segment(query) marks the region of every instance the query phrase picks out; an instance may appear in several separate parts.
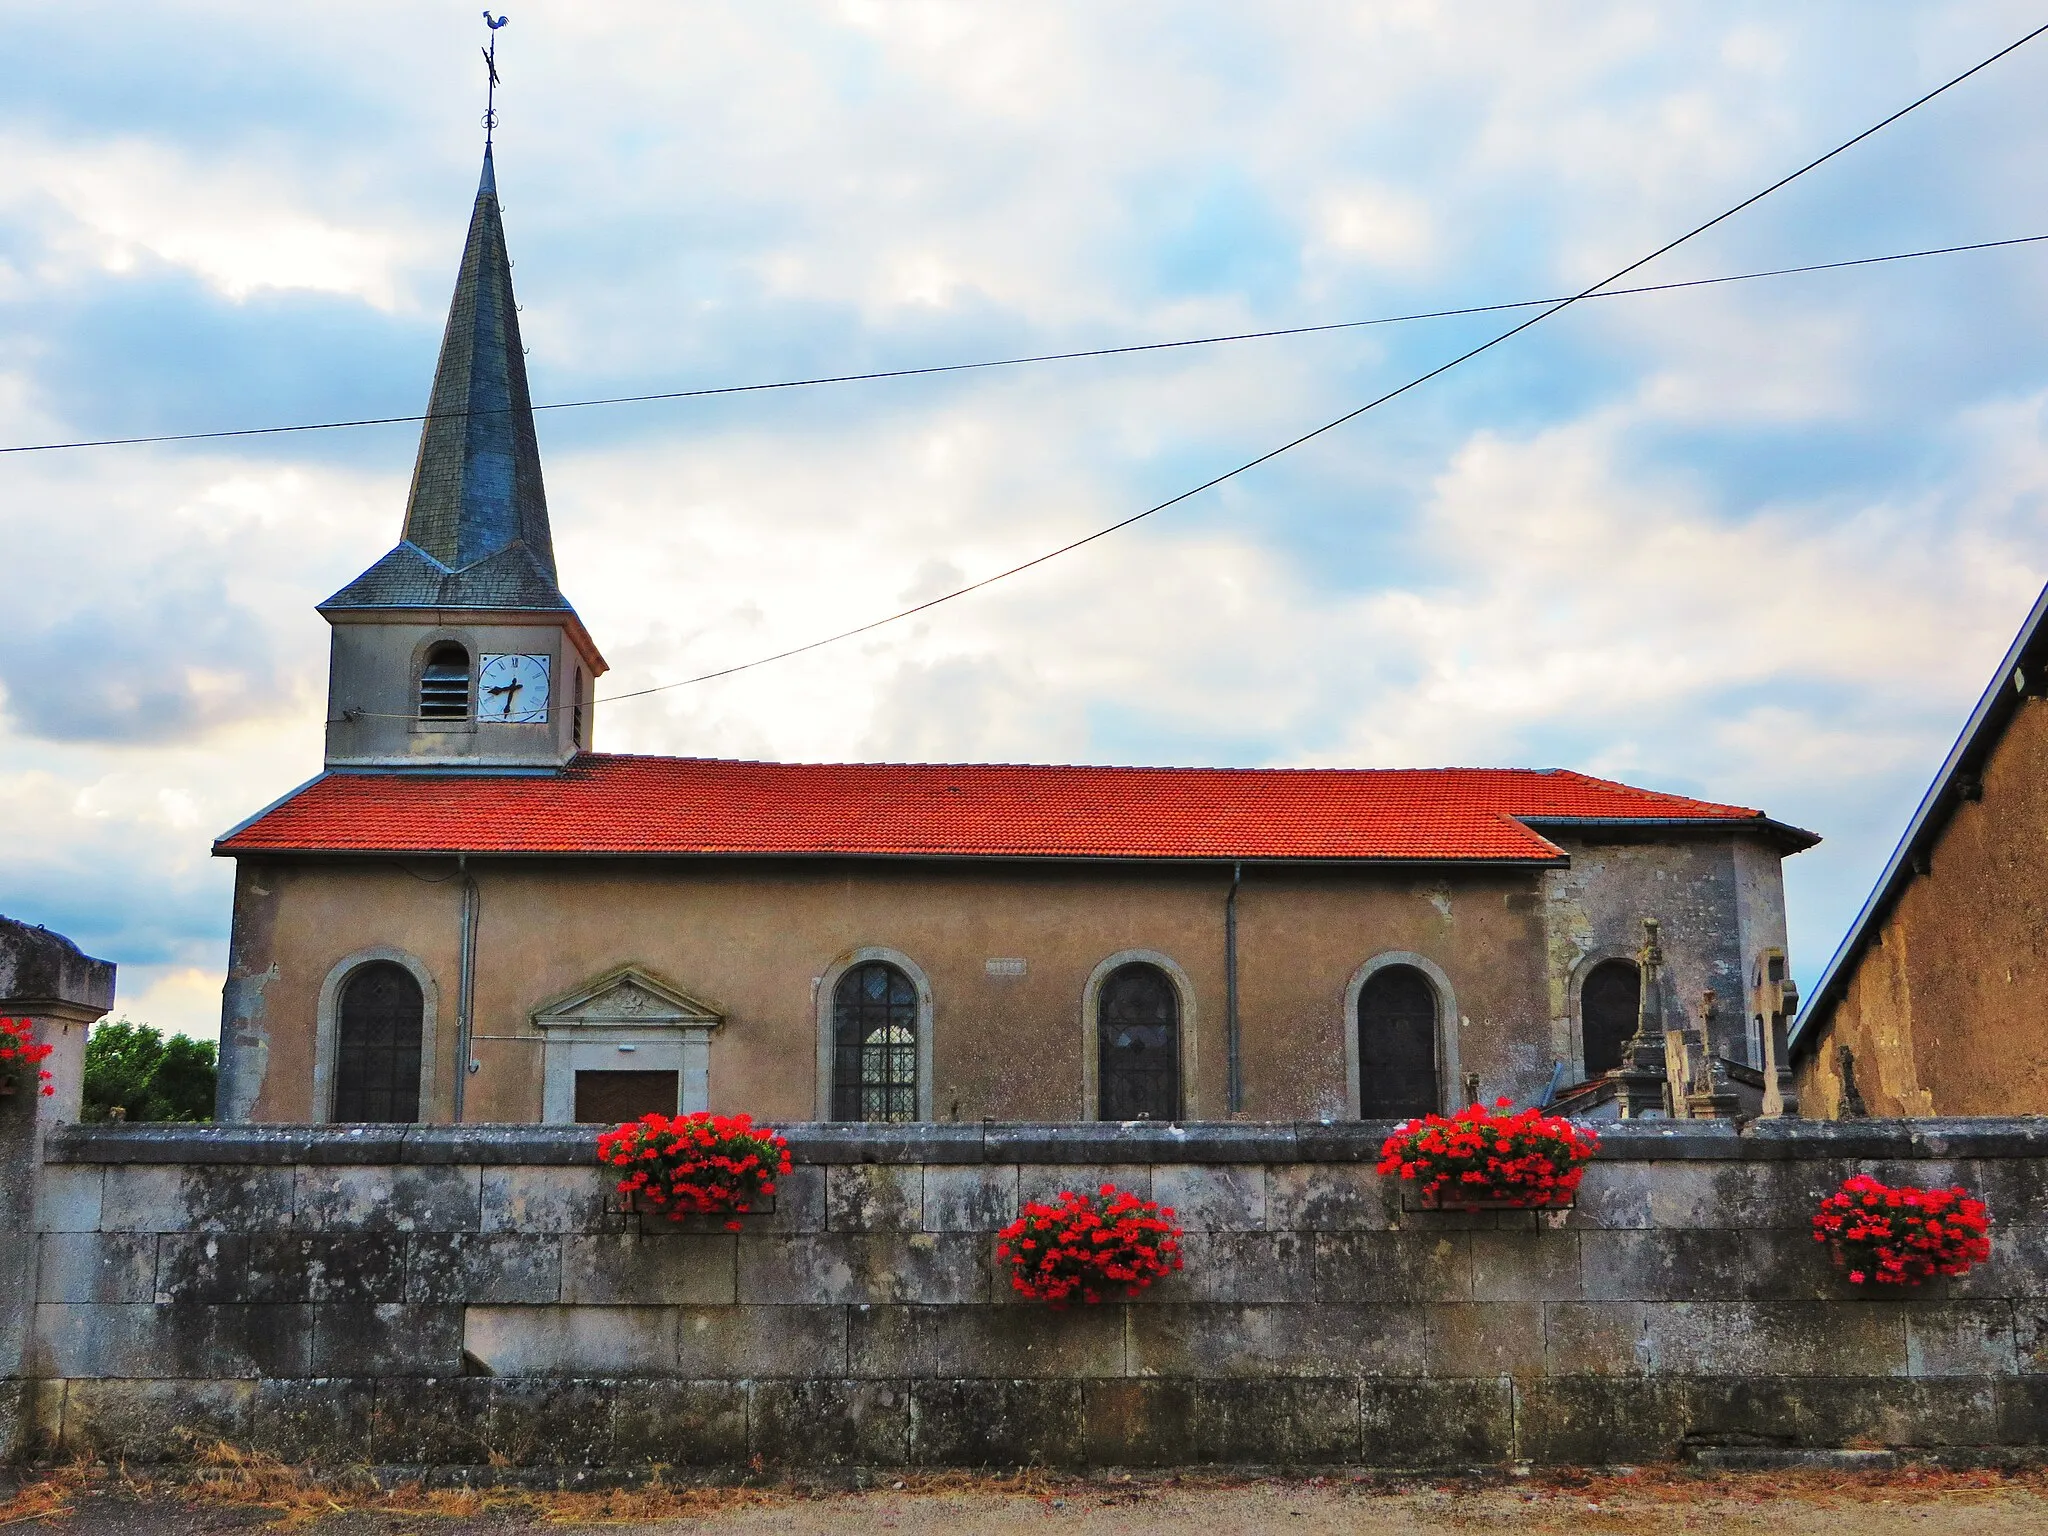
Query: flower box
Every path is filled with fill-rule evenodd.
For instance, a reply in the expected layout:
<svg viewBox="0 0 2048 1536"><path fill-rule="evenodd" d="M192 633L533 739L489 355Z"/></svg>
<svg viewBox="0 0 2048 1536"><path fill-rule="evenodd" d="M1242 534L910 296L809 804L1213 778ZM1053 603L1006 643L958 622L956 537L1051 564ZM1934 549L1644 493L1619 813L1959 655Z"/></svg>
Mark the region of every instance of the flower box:
<svg viewBox="0 0 2048 1536"><path fill-rule="evenodd" d="M1514 1196L1494 1197L1462 1197L1453 1192L1425 1189L1420 1191L1404 1191L1403 1209L1410 1211L1477 1212L1523 1210L1560 1210L1575 1207L1575 1191L1567 1191L1549 1198L1535 1198Z"/></svg>
<svg viewBox="0 0 2048 1536"><path fill-rule="evenodd" d="M1530 1108L1514 1111L1511 1099L1501 1098L1491 1107L1474 1104L1450 1117L1433 1114L1398 1125L1382 1146L1378 1170L1412 1185L1424 1211L1551 1210L1571 1206L1584 1169L1597 1147L1597 1134L1582 1124Z"/></svg>
<svg viewBox="0 0 2048 1536"><path fill-rule="evenodd" d="M1044 1301L1057 1310L1076 1302L1087 1305L1135 1296L1161 1278L1184 1267L1178 1241L1183 1235L1173 1210L1106 1183L1092 1195L1062 1190L1054 1204L1026 1202L1019 1217L998 1234L996 1258L1010 1268L1012 1289L1027 1299Z"/></svg>
<svg viewBox="0 0 2048 1536"><path fill-rule="evenodd" d="M672 1117L653 1113L603 1133L598 1140L598 1161L623 1173L616 1186L621 1211L642 1217L655 1213L674 1223L695 1216L723 1217L726 1230L741 1231L741 1217L771 1209L778 1177L792 1170L786 1139L768 1127L756 1126L748 1115L721 1116L701 1112Z"/></svg>
<svg viewBox="0 0 2048 1536"><path fill-rule="evenodd" d="M1990 1257L1989 1214L1985 1205L1960 1186L1939 1189L1888 1185L1869 1174L1854 1175L1820 1202L1813 1219L1813 1238L1829 1247L1832 1259L1851 1284L1912 1287L1939 1276L1959 1276Z"/></svg>

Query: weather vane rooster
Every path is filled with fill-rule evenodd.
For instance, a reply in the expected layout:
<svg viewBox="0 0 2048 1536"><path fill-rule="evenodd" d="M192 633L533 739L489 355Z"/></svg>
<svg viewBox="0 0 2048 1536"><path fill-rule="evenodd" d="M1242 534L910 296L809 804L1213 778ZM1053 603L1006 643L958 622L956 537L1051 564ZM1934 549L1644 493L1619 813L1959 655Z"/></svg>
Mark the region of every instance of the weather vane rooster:
<svg viewBox="0 0 2048 1536"><path fill-rule="evenodd" d="M496 32L507 24L509 16L493 17L489 10L483 10L482 15L490 32L490 46L482 51L486 62L488 78L487 91L487 110L483 118L488 146L497 122L495 110L495 88L500 81L495 66L495 52Z"/></svg>

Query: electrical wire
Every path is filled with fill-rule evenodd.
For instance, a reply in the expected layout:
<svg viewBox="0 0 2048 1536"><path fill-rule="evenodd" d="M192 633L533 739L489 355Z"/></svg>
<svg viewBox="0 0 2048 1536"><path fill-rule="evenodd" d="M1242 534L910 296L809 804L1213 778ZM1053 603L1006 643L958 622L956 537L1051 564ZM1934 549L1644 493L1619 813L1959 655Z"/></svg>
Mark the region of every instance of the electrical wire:
<svg viewBox="0 0 2048 1536"><path fill-rule="evenodd" d="M543 403L529 407L535 413L815 388L823 386L931 376L1175 350L1480 315L1572 302L1566 295L1352 320L1088 349L763 382ZM2003 248L2048 241L2048 234L2033 235L1586 293L1575 298L1616 298L1746 282ZM257 427L0 446L0 454L23 454L272 436L426 422L427 413ZM434 412L435 420L508 414L514 407Z"/></svg>

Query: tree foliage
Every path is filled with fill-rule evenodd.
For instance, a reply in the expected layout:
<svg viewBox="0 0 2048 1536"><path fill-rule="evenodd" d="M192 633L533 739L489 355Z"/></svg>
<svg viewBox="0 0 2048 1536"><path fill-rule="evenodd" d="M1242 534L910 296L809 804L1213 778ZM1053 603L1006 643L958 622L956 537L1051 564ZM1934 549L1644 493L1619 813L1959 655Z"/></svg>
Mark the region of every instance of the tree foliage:
<svg viewBox="0 0 2048 1536"><path fill-rule="evenodd" d="M83 1118L91 1122L114 1119L118 1107L127 1121L209 1121L213 1115L217 1074L215 1043L175 1034L168 1035L155 1027L122 1019L95 1025L87 1039L83 1079Z"/></svg>

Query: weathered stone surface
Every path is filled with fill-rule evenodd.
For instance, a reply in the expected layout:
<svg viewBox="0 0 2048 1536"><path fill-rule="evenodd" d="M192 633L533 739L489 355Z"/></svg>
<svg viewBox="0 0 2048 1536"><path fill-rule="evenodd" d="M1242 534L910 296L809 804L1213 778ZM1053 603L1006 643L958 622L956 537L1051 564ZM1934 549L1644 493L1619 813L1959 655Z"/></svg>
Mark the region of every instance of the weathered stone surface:
<svg viewBox="0 0 2048 1536"><path fill-rule="evenodd" d="M551 1375L602 1377L677 1375L677 1309L652 1306L472 1306L464 1309L462 1349L492 1376Z"/></svg>
<svg viewBox="0 0 2048 1536"><path fill-rule="evenodd" d="M164 1234L158 1238L155 1299L159 1304L210 1303L285 1303L307 1301L398 1301L402 1296L405 1258L403 1239L391 1234L287 1234Z"/></svg>
<svg viewBox="0 0 2048 1536"><path fill-rule="evenodd" d="M371 1457L376 1384L369 1379L268 1379L257 1383L250 1442L253 1448L292 1463L317 1462L328 1465L366 1463Z"/></svg>
<svg viewBox="0 0 2048 1536"><path fill-rule="evenodd" d="M65 1391L58 1445L63 1454L82 1457L117 1457L131 1463L176 1463L192 1461L197 1452L217 1442L246 1445L251 1437L256 1384L245 1380L119 1380L71 1380Z"/></svg>
<svg viewBox="0 0 2048 1536"><path fill-rule="evenodd" d="M2048 1374L2048 1305L2030 1300L2013 1302L2015 1354L2015 1369L2022 1374Z"/></svg>
<svg viewBox="0 0 2048 1536"><path fill-rule="evenodd" d="M481 1170L474 1167L432 1166L363 1167L302 1167L296 1172L293 1225L301 1229L415 1232L475 1231L479 1227Z"/></svg>
<svg viewBox="0 0 2048 1536"><path fill-rule="evenodd" d="M548 1233L579 1233L624 1229L626 1218L607 1215L608 1206L616 1203L615 1178L596 1166L580 1168L486 1167L481 1170L479 1196L479 1229L485 1232Z"/></svg>
<svg viewBox="0 0 2048 1536"><path fill-rule="evenodd" d="M1540 1303L1442 1304L1426 1309L1427 1332L1426 1357L1428 1375L1440 1377L1542 1376L1545 1358L1544 1308Z"/></svg>
<svg viewBox="0 0 2048 1536"><path fill-rule="evenodd" d="M494 1383L482 1378L391 1377L378 1380L372 1414L372 1460L378 1464L404 1466L475 1466L488 1464L492 1451L488 1430L489 1392Z"/></svg>
<svg viewBox="0 0 2048 1536"><path fill-rule="evenodd" d="M152 1234L76 1232L44 1234L40 1240L36 1281L38 1298L49 1303L146 1303L155 1298L156 1237Z"/></svg>
<svg viewBox="0 0 2048 1536"><path fill-rule="evenodd" d="M616 1387L611 1381L544 1378L494 1380L489 1393L486 1438L494 1454L517 1467L593 1467L608 1464L613 1457L613 1416Z"/></svg>
<svg viewBox="0 0 2048 1536"><path fill-rule="evenodd" d="M1472 1299L1479 1302L1573 1301L1581 1297L1580 1233L1568 1230L1529 1232L1473 1232L1468 1239L1472 1269Z"/></svg>
<svg viewBox="0 0 2048 1536"><path fill-rule="evenodd" d="M1374 1231L1387 1229L1398 1208L1394 1184L1381 1178L1370 1164L1294 1164L1266 1169L1266 1226L1275 1231Z"/></svg>
<svg viewBox="0 0 2048 1536"><path fill-rule="evenodd" d="M639 1380L614 1383L612 1433L614 1461L624 1465L739 1466L748 1460L747 1391L742 1383L722 1381Z"/></svg>
<svg viewBox="0 0 2048 1536"><path fill-rule="evenodd" d="M1282 1232L1188 1232L1180 1240L1184 1268L1149 1287L1133 1301L1139 1305L1168 1305L1200 1301L1228 1301L1250 1303L1309 1302L1315 1295L1313 1234Z"/></svg>
<svg viewBox="0 0 2048 1536"><path fill-rule="evenodd" d="M1469 1234L1392 1231L1316 1234L1312 1259L1315 1300L1328 1303L1363 1305L1404 1305L1468 1300L1471 1294L1471 1254Z"/></svg>
<svg viewBox="0 0 2048 1536"><path fill-rule="evenodd" d="M1602 1229L1646 1228L1652 1225L1650 1206L1658 1165L1597 1160L1587 1167L1566 1223L1571 1227Z"/></svg>
<svg viewBox="0 0 2048 1536"><path fill-rule="evenodd" d="M1012 1166L931 1166L924 1169L923 1224L927 1231L996 1232L1015 1218L1018 1210L1018 1170Z"/></svg>
<svg viewBox="0 0 2048 1536"><path fill-rule="evenodd" d="M1262 1166L1203 1166L1180 1164L1164 1164L1153 1168L1150 1198L1175 1212L1177 1221L1188 1231L1249 1231L1262 1229L1266 1223L1265 1177Z"/></svg>
<svg viewBox="0 0 2048 1536"><path fill-rule="evenodd" d="M1898 1304L1876 1302L1860 1305L1813 1302L1648 1303L1644 1310L1648 1369L1652 1374L1787 1376L1830 1375L1888 1376L1906 1374L1905 1312Z"/></svg>
<svg viewBox="0 0 2048 1536"><path fill-rule="evenodd" d="M1079 1307L1058 1311L1042 1307L959 1307L878 1306L849 1309L848 1375L887 1378L990 1376L1004 1378L1092 1377L1122 1375L1125 1368L1123 1309L1113 1306Z"/></svg>
<svg viewBox="0 0 2048 1536"><path fill-rule="evenodd" d="M570 1236L561 1239L561 1300L566 1303L599 1304L731 1304L736 1298L736 1239L730 1234L713 1235L617 1234Z"/></svg>
<svg viewBox="0 0 2048 1536"><path fill-rule="evenodd" d="M1648 1218L1655 1227L1676 1230L1748 1231L1763 1228L1778 1228L1807 1233L1818 1201L1841 1184L1831 1165L1779 1162L1689 1163L1659 1164L1649 1188Z"/></svg>
<svg viewBox="0 0 2048 1536"><path fill-rule="evenodd" d="M790 1172L777 1177L774 1211L747 1217L747 1231L754 1233L813 1233L825 1230L825 1199L827 1168L820 1166L795 1165Z"/></svg>
<svg viewBox="0 0 2048 1536"><path fill-rule="evenodd" d="M1907 1372L1914 1377L1979 1377L2012 1375L2018 1368L2013 1309L2009 1303L1952 1301L1909 1304L1906 1309Z"/></svg>
<svg viewBox="0 0 2048 1536"><path fill-rule="evenodd" d="M508 1303L552 1303L562 1298L564 1239L556 1236L507 1233L415 1233L405 1241L404 1301L446 1305Z"/></svg>
<svg viewBox="0 0 2048 1536"><path fill-rule="evenodd" d="M833 1232L913 1232L923 1229L924 1169L918 1165L854 1165L833 1165L826 1170L826 1227Z"/></svg>
<svg viewBox="0 0 2048 1536"><path fill-rule="evenodd" d="M248 1306L40 1305L37 1309L34 1357L40 1375L71 1378L204 1379L301 1376L308 1374L312 1308L302 1305Z"/></svg>
<svg viewBox="0 0 2048 1536"><path fill-rule="evenodd" d="M930 1466L1079 1466L1086 1458L1081 1382L1071 1380L939 1380L918 1380L911 1383L911 1460Z"/></svg>
<svg viewBox="0 0 2048 1536"><path fill-rule="evenodd" d="M1204 1461L1285 1465L1350 1464L1357 1462L1362 1439L1358 1386L1353 1381L1247 1379L1199 1382L1195 1387L1192 1437L1196 1459Z"/></svg>
<svg viewBox="0 0 2048 1536"><path fill-rule="evenodd" d="M1632 1379L1609 1375L1516 1380L1513 1418L1517 1456L1540 1464L1599 1465L1661 1461L1674 1458L1692 1423L1683 1383Z"/></svg>
<svg viewBox="0 0 2048 1536"><path fill-rule="evenodd" d="M858 1464L881 1466L903 1465L909 1458L909 1385L904 1381L810 1380L754 1382L749 1389L749 1436L751 1453L773 1462L800 1465Z"/></svg>
<svg viewBox="0 0 2048 1536"><path fill-rule="evenodd" d="M1372 1379L1360 1383L1362 1437L1361 1460L1367 1466L1397 1469L1497 1465L1515 1457L1515 1420L1513 1391L1506 1381L1431 1381Z"/></svg>
<svg viewBox="0 0 2048 1536"><path fill-rule="evenodd" d="M675 1373L689 1378L736 1379L848 1375L848 1367L848 1308L828 1306L719 1306L677 1308L673 1314L675 1341L672 1353Z"/></svg>
<svg viewBox="0 0 2048 1536"><path fill-rule="evenodd" d="M1054 1205L1062 1192L1071 1190L1087 1195L1095 1194L1103 1184L1108 1184L1145 1198L1152 1198L1152 1167L1141 1164L1026 1164L1017 1168L1019 1207L1034 1201Z"/></svg>
<svg viewBox="0 0 2048 1536"><path fill-rule="evenodd" d="M1997 1445L2035 1447L2048 1445L2048 1376L2034 1375L1997 1382L1994 1410L1996 1417L1995 1434Z"/></svg>
<svg viewBox="0 0 2048 1536"><path fill-rule="evenodd" d="M1130 1371L1138 1376L1203 1377L1422 1375L1426 1356L1425 1310L1411 1307L1189 1305L1130 1309L1128 1328Z"/></svg>
<svg viewBox="0 0 2048 1536"><path fill-rule="evenodd" d="M104 1167L49 1164L44 1167L38 1180L35 1219L37 1230L44 1232L88 1232L100 1228L105 1171Z"/></svg>
<svg viewBox="0 0 2048 1536"><path fill-rule="evenodd" d="M745 1235L738 1240L737 1299L746 1304L953 1303L984 1301L989 1297L990 1246L982 1235L969 1233L916 1233L906 1237L863 1233L831 1233L783 1238Z"/></svg>
<svg viewBox="0 0 2048 1536"><path fill-rule="evenodd" d="M1794 1300L1834 1294L1840 1286L1822 1246L1813 1242L1810 1232L1768 1228L1752 1231L1679 1230L1599 1231L1579 1234L1585 1300L1711 1301L1716 1300Z"/></svg>
<svg viewBox="0 0 2048 1536"><path fill-rule="evenodd" d="M293 1207L293 1170L277 1167L116 1165L105 1170L99 1225L105 1231L177 1232L242 1232L279 1230L289 1226Z"/></svg>
<svg viewBox="0 0 2048 1536"><path fill-rule="evenodd" d="M1084 1448L1087 1464L1098 1467L1129 1467L1188 1464L1197 1460L1193 1431L1196 1384L1186 1380L1123 1380L1090 1380L1083 1383Z"/></svg>
<svg viewBox="0 0 2048 1536"><path fill-rule="evenodd" d="M389 1303L374 1304L343 1302L315 1306L311 1374L326 1376L384 1377L453 1375L462 1373L463 1308Z"/></svg>
<svg viewBox="0 0 2048 1536"><path fill-rule="evenodd" d="M1701 1376L1675 1384L1684 1405L1692 1442L1763 1439L1791 1446L1961 1446L1994 1444L1999 1430L1997 1394L1990 1382L1965 1380L1873 1380L1867 1377L1819 1376L1804 1379Z"/></svg>
<svg viewBox="0 0 2048 1536"><path fill-rule="evenodd" d="M1647 1371L1649 1360L1645 1304L1632 1302L1579 1303L1551 1303L1544 1308L1545 1374L1556 1377L1590 1375L1641 1375Z"/></svg>

